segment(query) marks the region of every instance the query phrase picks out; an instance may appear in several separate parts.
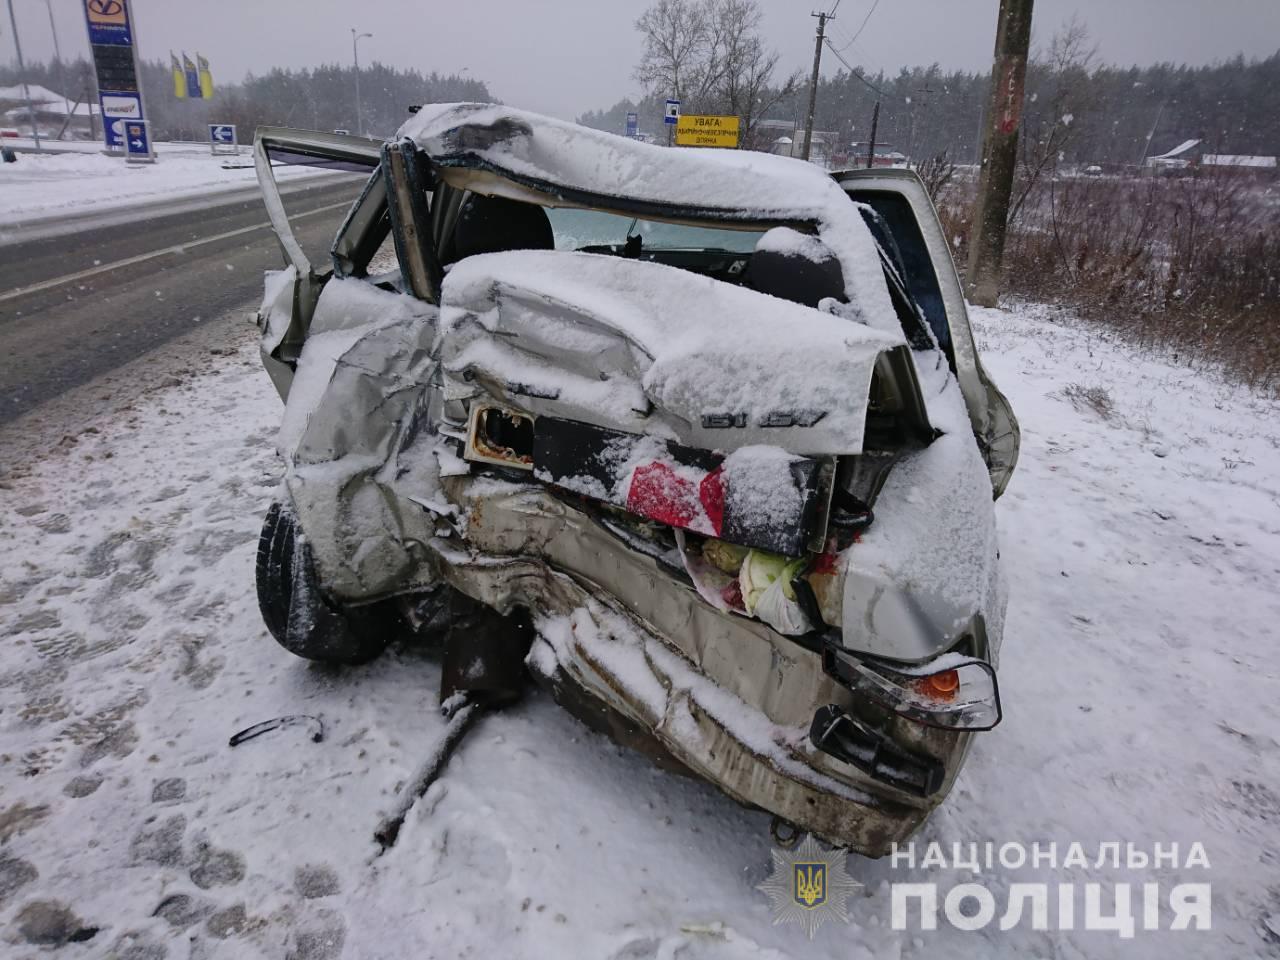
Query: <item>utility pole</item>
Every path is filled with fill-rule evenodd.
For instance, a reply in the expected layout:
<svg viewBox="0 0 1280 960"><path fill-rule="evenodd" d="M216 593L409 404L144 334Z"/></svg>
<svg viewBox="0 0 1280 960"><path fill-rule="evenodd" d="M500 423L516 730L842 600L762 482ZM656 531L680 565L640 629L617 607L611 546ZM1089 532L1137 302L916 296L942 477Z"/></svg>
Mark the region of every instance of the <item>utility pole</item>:
<svg viewBox="0 0 1280 960"><path fill-rule="evenodd" d="M819 22L817 30L814 61L802 153L802 159L807 161L810 159L817 91L819 79L821 58L826 24L828 20L835 18L824 12L820 12L811 15L817 17Z"/></svg>
<svg viewBox="0 0 1280 960"><path fill-rule="evenodd" d="M870 135L866 166L870 170L873 166L874 153L875 149L881 102L877 100L874 107Z"/></svg>
<svg viewBox="0 0 1280 960"><path fill-rule="evenodd" d="M351 28L353 40L353 55L355 74L356 109L357 117L357 124L356 129L358 135L364 136L360 87L360 69L358 57L358 40L372 37L372 33L357 33L356 28Z"/></svg>
<svg viewBox="0 0 1280 960"><path fill-rule="evenodd" d="M28 117L31 123L36 152L41 152L42 150L38 125L30 95L29 87L26 78L24 63L19 39L17 23L12 0L8 0L8 9L13 35L14 43L25 101L28 111Z"/></svg>
<svg viewBox="0 0 1280 960"><path fill-rule="evenodd" d="M1033 0L1001 0L1000 4L979 190L973 213L966 287L968 298L978 305L995 307L999 290L1001 267L1006 237L1009 201L1016 167L1018 135L1021 116L1031 28Z"/></svg>
<svg viewBox="0 0 1280 960"><path fill-rule="evenodd" d="M55 21L52 8L52 0L46 0L54 49L55 62L57 67L58 82L64 97L64 105L67 110L68 126L70 123L72 110L68 96ZM86 109L92 114L92 108L86 103Z"/></svg>
<svg viewBox="0 0 1280 960"><path fill-rule="evenodd" d="M1161 102L1150 130L1146 138L1143 151L1139 163L1139 172L1145 163L1152 139L1160 121L1163 112L1167 103L1167 99Z"/></svg>

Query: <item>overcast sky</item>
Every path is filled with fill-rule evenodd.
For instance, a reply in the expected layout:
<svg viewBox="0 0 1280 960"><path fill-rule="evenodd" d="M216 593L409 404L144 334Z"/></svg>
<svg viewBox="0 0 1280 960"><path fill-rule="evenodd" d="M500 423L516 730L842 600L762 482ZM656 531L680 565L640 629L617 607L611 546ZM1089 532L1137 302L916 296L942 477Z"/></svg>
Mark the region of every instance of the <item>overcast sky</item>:
<svg viewBox="0 0 1280 960"><path fill-rule="evenodd" d="M210 60L215 78L238 80L248 71L352 60L351 26L375 35L360 42L361 59L448 73L465 70L489 83L491 93L508 103L568 118L639 92L631 74L641 48L633 23L644 0L495 0L452 3L430 0L132 0L141 52L146 59L166 58L169 50L203 53ZM1280 48L1280 0L1036 0L1035 37L1045 41L1073 11L1090 27L1103 61L1124 64L1164 61L1206 63L1236 55L1267 56ZM989 69L998 0L880 0L857 41L843 51L849 62L892 72L901 66L938 62L945 68ZM25 55L39 60L52 52L47 2L53 6L64 57L88 52L81 0L14 0ZM780 50L785 68L809 68L813 52L815 22L811 0L761 0L768 42ZM841 0L831 34L837 47L846 47L875 0ZM8 17L0 19L4 37L1 56L13 56ZM833 74L840 64L827 54L823 73Z"/></svg>

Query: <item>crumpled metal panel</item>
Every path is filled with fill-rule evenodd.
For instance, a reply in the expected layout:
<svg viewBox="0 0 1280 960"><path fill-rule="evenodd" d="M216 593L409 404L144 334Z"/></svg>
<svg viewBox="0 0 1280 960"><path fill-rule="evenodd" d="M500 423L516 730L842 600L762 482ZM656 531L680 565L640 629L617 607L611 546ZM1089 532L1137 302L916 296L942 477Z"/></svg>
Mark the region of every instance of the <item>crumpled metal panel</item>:
<svg viewBox="0 0 1280 960"><path fill-rule="evenodd" d="M437 317L435 308L413 298L383 291L359 280L331 280L322 293L289 392L279 445L287 464L285 484L299 520L310 541L319 575L327 590L339 601L365 602L430 581L431 558L424 544L434 535L434 521L409 498L429 496L437 484L438 466L415 441L426 435L431 392L427 388L436 366L430 355Z"/></svg>

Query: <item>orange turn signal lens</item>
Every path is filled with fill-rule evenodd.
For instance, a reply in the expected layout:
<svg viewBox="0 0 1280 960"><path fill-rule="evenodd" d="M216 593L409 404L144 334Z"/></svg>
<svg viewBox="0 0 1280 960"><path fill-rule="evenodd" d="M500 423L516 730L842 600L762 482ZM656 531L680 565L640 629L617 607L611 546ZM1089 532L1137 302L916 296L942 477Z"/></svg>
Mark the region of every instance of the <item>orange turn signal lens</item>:
<svg viewBox="0 0 1280 960"><path fill-rule="evenodd" d="M935 699L948 701L954 698L960 684L958 670L947 670L919 679L916 683L918 691Z"/></svg>

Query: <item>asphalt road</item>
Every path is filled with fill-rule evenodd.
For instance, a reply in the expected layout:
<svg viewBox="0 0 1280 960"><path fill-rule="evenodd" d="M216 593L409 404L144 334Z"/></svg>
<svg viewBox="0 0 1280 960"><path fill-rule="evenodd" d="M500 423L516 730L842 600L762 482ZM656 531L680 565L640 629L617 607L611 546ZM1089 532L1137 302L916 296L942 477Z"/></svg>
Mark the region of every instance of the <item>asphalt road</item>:
<svg viewBox="0 0 1280 960"><path fill-rule="evenodd" d="M279 268L283 262L260 199L250 193L216 196L203 205L187 201L147 206L132 220L128 213L71 220L0 248L0 423L8 422L45 402L122 365L195 328L201 322L242 306L248 311L261 297L264 270ZM287 189L285 203L303 248L320 264L363 178L344 177Z"/></svg>

